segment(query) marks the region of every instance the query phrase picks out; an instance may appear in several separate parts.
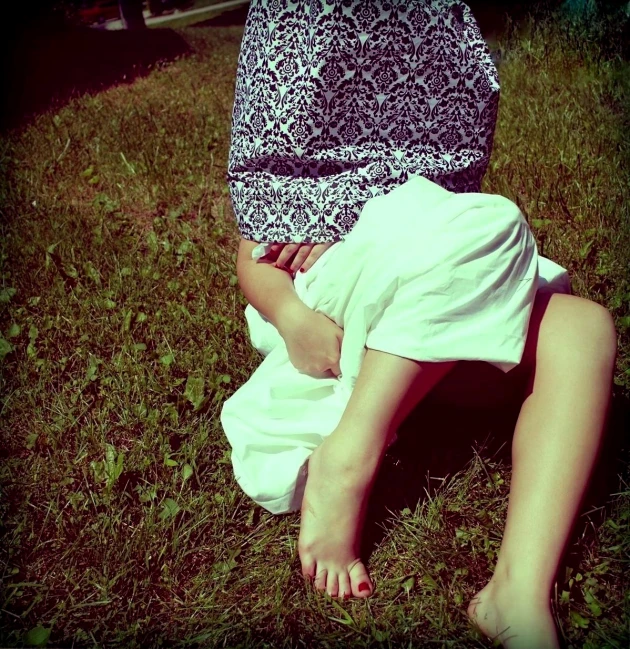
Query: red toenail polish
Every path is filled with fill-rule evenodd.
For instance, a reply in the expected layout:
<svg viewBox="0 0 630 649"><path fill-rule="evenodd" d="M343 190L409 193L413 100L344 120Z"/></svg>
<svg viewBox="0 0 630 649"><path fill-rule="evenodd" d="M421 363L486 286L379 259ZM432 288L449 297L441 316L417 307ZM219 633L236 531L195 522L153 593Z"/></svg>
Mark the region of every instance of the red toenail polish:
<svg viewBox="0 0 630 649"><path fill-rule="evenodd" d="M303 273L305 272L305 269L304 268L300 268L300 272Z"/></svg>
<svg viewBox="0 0 630 649"><path fill-rule="evenodd" d="M369 591L370 587L369 586L366 582L362 582L359 586L359 592L368 591Z"/></svg>

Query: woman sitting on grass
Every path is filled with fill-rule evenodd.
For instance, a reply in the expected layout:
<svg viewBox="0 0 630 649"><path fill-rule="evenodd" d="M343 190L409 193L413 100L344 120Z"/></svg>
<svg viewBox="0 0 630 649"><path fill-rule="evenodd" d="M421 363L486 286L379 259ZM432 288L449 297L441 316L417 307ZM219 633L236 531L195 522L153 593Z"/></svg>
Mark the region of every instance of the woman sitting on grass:
<svg viewBox="0 0 630 649"><path fill-rule="evenodd" d="M471 360L488 362L511 386L523 388L523 403L514 435L512 480L506 528L493 578L470 602L468 614L484 633L511 648L559 647L550 605L550 589L598 452L607 415L616 350L616 335L610 314L597 304L568 294L566 271L537 254L535 242L523 216L508 199L478 193L490 154L498 101L497 74L469 8L457 0L403 2L300 2L286 4L252 1L239 58L228 180L241 234L237 267L253 344L267 357L250 379L224 405L220 419L231 444L236 479L248 495L274 514L302 509L299 551L304 576L332 597L369 597L375 588L359 555L360 536L370 491L384 453L407 415L433 388ZM463 369L471 383L478 380L470 369Z"/></svg>

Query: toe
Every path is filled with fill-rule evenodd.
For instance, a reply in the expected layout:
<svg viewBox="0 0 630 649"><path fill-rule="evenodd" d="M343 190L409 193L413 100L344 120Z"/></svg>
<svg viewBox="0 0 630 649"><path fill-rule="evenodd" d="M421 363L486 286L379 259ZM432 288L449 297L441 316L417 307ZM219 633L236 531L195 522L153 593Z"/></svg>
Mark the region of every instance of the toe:
<svg viewBox="0 0 630 649"><path fill-rule="evenodd" d="M303 576L311 581L315 577L316 565L315 560L310 557L306 556L301 558L302 572Z"/></svg>
<svg viewBox="0 0 630 649"><path fill-rule="evenodd" d="M332 597L337 597L338 593L338 574L335 572L329 572L327 579L327 593Z"/></svg>
<svg viewBox="0 0 630 649"><path fill-rule="evenodd" d="M348 572L350 578L352 593L355 597L362 598L369 597L372 593L373 587L364 564L358 559L351 567Z"/></svg>
<svg viewBox="0 0 630 649"><path fill-rule="evenodd" d="M350 578L347 572L343 571L338 578L338 598L343 599L348 598L352 596L352 590Z"/></svg>
<svg viewBox="0 0 630 649"><path fill-rule="evenodd" d="M314 581L314 585L315 589L321 591L326 590L327 580L327 576L328 572L327 569L318 569Z"/></svg>

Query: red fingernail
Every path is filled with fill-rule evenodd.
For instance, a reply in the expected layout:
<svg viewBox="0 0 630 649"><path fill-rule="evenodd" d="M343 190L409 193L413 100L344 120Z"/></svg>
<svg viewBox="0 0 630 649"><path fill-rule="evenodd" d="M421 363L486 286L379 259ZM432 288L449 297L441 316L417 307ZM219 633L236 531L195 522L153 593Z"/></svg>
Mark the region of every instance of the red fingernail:
<svg viewBox="0 0 630 649"><path fill-rule="evenodd" d="M370 589L369 584L365 583L367 582L362 582L359 586L359 592L362 592Z"/></svg>
<svg viewBox="0 0 630 649"><path fill-rule="evenodd" d="M304 268L300 268L300 272L303 273L305 272L305 269Z"/></svg>

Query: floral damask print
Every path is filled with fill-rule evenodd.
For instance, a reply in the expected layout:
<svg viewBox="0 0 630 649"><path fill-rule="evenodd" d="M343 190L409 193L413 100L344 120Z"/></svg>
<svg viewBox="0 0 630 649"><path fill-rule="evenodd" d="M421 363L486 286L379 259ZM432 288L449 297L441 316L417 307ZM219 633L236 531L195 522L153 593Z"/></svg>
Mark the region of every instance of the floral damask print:
<svg viewBox="0 0 630 649"><path fill-rule="evenodd" d="M252 0L243 36L237 74L227 179L241 236L250 240L284 242L299 240L310 243L336 241L352 230L368 198L391 191L413 175L422 175L452 191L478 191L489 160L498 105L499 88L496 70L469 7L457 0Z"/></svg>

